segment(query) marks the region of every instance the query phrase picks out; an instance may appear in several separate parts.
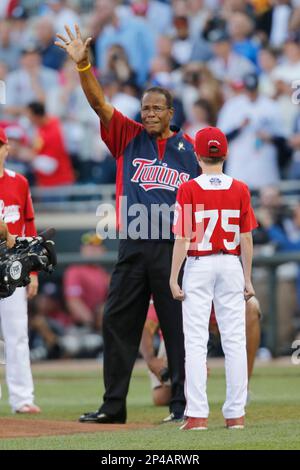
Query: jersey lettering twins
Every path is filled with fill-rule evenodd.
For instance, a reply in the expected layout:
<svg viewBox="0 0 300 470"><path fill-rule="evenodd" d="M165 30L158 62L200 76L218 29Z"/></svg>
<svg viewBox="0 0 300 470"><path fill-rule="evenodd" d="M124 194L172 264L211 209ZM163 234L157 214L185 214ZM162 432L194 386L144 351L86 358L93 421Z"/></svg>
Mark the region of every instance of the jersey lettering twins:
<svg viewBox="0 0 300 470"><path fill-rule="evenodd" d="M190 244L187 256L202 256L217 253L221 251L235 255L240 255L240 234L251 231L258 226L251 205L250 195L247 185L224 174L211 175L203 174L195 179L181 185L178 191L175 212L173 231L178 236L190 238Z"/></svg>

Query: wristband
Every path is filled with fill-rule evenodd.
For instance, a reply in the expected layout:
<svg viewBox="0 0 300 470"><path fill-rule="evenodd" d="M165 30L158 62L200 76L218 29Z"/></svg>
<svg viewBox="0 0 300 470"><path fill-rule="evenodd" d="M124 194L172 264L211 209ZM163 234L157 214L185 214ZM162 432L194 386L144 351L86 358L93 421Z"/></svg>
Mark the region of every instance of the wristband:
<svg viewBox="0 0 300 470"><path fill-rule="evenodd" d="M91 67L91 63L89 63L86 67L80 68L77 66L76 67L78 72L84 72L90 69Z"/></svg>

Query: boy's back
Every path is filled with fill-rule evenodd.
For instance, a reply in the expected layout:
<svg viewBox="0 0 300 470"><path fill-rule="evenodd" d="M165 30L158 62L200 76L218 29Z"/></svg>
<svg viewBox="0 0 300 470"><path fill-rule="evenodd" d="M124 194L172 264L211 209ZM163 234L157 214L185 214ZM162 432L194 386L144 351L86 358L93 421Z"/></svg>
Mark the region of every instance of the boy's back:
<svg viewBox="0 0 300 470"><path fill-rule="evenodd" d="M178 235L190 237L192 232L190 249L187 256L203 256L221 252L240 255L240 233L250 232L256 224L255 217L250 202L250 196L248 188L245 184L222 173L214 175L203 174L195 179L181 185L178 192L174 231Z"/></svg>

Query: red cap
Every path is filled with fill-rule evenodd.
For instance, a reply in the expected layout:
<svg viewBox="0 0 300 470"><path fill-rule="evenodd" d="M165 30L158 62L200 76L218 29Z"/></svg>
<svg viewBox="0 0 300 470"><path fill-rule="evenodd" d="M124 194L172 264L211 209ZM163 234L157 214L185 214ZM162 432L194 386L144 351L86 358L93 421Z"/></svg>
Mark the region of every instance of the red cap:
<svg viewBox="0 0 300 470"><path fill-rule="evenodd" d="M5 143L3 144L7 144L8 142L8 140L5 132L3 128L0 127L0 142Z"/></svg>
<svg viewBox="0 0 300 470"><path fill-rule="evenodd" d="M195 138L195 146L196 154L201 157L223 157L227 155L228 144L227 139L225 135L219 128L211 127L207 127L198 131Z"/></svg>

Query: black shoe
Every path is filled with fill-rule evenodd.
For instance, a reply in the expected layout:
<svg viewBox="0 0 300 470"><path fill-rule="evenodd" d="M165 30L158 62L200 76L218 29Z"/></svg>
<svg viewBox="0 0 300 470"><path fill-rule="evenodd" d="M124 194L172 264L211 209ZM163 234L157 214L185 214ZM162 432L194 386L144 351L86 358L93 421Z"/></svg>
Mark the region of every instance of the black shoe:
<svg viewBox="0 0 300 470"><path fill-rule="evenodd" d="M111 424L123 424L126 422L126 418L122 416L117 416L109 415L105 413L98 411L94 412L85 413L79 417L79 422L86 423Z"/></svg>
<svg viewBox="0 0 300 470"><path fill-rule="evenodd" d="M171 414L162 420L162 423L175 423L182 422L184 419L184 415L180 413L177 413L171 412Z"/></svg>

